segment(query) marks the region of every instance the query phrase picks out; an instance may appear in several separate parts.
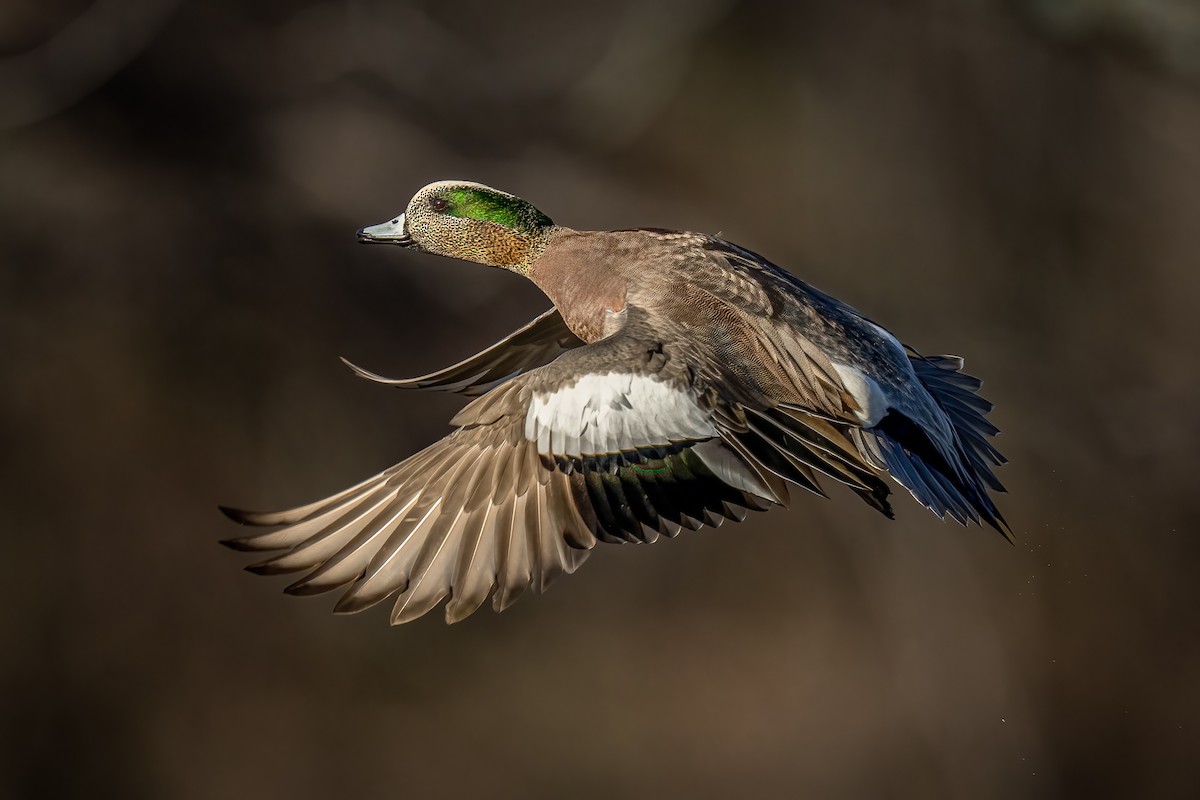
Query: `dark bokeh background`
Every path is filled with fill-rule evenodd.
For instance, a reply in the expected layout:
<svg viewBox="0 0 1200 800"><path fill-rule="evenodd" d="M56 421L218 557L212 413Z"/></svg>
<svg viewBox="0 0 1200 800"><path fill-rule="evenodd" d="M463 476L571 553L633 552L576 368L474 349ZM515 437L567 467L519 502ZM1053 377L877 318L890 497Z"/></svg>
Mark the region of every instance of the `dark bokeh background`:
<svg viewBox="0 0 1200 800"><path fill-rule="evenodd" d="M17 0L0 11L0 334L5 349L0 414L3 524L0 797L327 797L800 796L929 798L1200 797L1197 480L1200 259L1200 7L1185 0L909 0L905 2L661 0L584 5L464 0L456 3ZM487 610L450 629L437 615L391 630L382 611L333 618L329 600L292 600L214 542L233 533L216 503L275 508L322 497L390 464L446 432L457 398L397 393L357 380L336 361L340 354L386 374L418 374L473 352L547 307L537 290L508 273L354 243L353 229L388 218L426 181L460 176L514 190L573 228L660 226L721 232L864 310L922 351L962 353L997 405L1016 548L990 533L941 523L901 495L894 524L845 493L649 547L602 548L578 574L498 617Z"/></svg>

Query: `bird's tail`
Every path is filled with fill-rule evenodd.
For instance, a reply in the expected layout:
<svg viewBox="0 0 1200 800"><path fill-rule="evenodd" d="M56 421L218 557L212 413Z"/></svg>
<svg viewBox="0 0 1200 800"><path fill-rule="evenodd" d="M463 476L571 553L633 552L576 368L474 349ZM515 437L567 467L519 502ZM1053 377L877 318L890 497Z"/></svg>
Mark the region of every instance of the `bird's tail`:
<svg viewBox="0 0 1200 800"><path fill-rule="evenodd" d="M994 406L977 393L983 381L961 371L963 360L955 356L923 356L910 351L910 361L917 376L949 421L955 436L948 448L938 446L920 426L901 414L890 412L872 429L859 433L863 447L924 505L942 517L948 515L963 524L971 521L992 526L1011 541L1011 531L988 491L1005 492L1004 488L992 469L1007 462L990 440L999 430L985 418Z"/></svg>

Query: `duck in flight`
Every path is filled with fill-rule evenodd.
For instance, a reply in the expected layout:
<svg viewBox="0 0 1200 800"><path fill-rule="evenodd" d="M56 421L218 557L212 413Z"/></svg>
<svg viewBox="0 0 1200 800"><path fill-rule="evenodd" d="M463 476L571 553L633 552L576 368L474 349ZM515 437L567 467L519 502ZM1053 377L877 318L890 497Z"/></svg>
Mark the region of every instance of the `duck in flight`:
<svg viewBox="0 0 1200 800"><path fill-rule="evenodd" d="M557 225L529 202L478 183L443 180L420 189L400 216L357 232L360 242L388 244L510 270L535 282L554 307L493 346L453 366L413 379L388 379L347 363L359 376L392 387L447 390L474 398L452 420L452 434L353 488L312 504L272 513L223 509L235 522L274 529L224 542L235 549L275 553L246 569L263 574L304 573L285 590L299 596L342 589L334 611L351 614L393 597L392 624L414 620L447 599L446 621L465 619L490 596L497 612L510 606L530 585L541 592L558 574L574 572L598 542L649 542L787 503L792 486L823 495L820 479L843 484L889 519L889 476L939 517L986 525L1011 536L988 491L1004 491L991 469L1006 461L988 440L998 431L985 417L993 406L977 394L981 381L962 372L960 357L920 355L854 309L799 280L751 251L705 234L654 229L579 231Z"/></svg>

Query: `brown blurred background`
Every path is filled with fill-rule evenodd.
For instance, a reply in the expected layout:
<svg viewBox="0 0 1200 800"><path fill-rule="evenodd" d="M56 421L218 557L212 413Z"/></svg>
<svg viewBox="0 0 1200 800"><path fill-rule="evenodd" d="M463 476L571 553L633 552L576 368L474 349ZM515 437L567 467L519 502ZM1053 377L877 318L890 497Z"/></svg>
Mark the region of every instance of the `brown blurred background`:
<svg viewBox="0 0 1200 800"><path fill-rule="evenodd" d="M668 0L582 4L464 0L453 3L16 0L0 12L0 326L6 353L0 415L4 513L1 797L487 797L760 796L941 798L1200 797L1200 643L1197 636L1197 302L1200 298L1200 6L1188 0L910 0L903 2ZM292 600L215 542L235 532L215 506L286 507L340 490L444 434L458 398L393 392L352 377L338 354L385 374L418 374L476 351L548 306L533 286L502 272L354 242L355 228L390 218L424 182L469 177L522 194L563 224L587 229L652 225L721 232L862 309L922 351L962 353L996 404L1016 548L989 532L940 523L900 492L894 524L840 490L828 501L798 494L792 509L648 547L602 547L579 573L498 617L487 610L450 629L435 615L389 630L384 611L334 618L330 599Z"/></svg>

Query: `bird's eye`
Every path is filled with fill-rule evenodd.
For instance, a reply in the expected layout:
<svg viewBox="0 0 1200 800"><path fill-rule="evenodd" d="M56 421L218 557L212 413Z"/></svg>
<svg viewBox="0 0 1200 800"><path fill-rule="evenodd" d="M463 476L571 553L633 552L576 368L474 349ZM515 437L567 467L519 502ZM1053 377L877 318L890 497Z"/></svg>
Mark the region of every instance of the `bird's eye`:
<svg viewBox="0 0 1200 800"><path fill-rule="evenodd" d="M441 212L445 211L448 205L447 201L442 198L434 198L431 202L431 208L436 212Z"/></svg>

